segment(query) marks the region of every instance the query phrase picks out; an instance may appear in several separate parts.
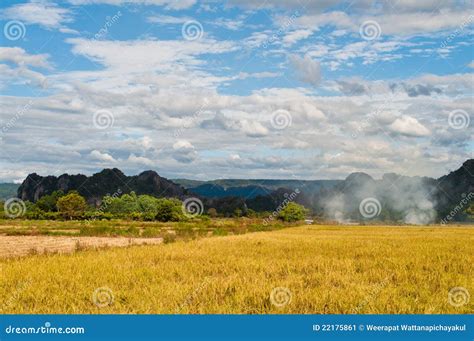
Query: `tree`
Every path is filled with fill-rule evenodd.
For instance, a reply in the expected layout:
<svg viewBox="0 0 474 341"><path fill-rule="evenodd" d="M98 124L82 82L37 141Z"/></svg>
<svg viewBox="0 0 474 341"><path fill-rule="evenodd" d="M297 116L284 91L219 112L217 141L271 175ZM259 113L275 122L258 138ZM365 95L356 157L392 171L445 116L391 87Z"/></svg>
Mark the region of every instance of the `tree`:
<svg viewBox="0 0 474 341"><path fill-rule="evenodd" d="M40 198L36 203L36 207L45 212L53 212L57 211L57 203L58 199L64 196L64 192L61 190L57 190L59 191L55 191L49 195L45 195Z"/></svg>
<svg viewBox="0 0 474 341"><path fill-rule="evenodd" d="M280 219L287 222L299 221L304 219L307 213L307 211L305 207L296 203L292 202L290 202L279 212L278 217Z"/></svg>
<svg viewBox="0 0 474 341"><path fill-rule="evenodd" d="M138 199L135 193L131 192L130 194L124 194L119 197L108 196L104 197L102 203L103 211L111 213L118 216L122 216L136 212L139 212Z"/></svg>
<svg viewBox="0 0 474 341"><path fill-rule="evenodd" d="M157 199L157 209L156 220L164 222L169 221L177 221L184 220L184 216L182 206L182 202L179 200L174 198L166 199L168 198Z"/></svg>
<svg viewBox="0 0 474 341"><path fill-rule="evenodd" d="M72 219L81 217L84 213L87 207L85 199L80 195L76 193L70 193L62 197L57 200L57 207L58 211L62 214L64 218L68 219Z"/></svg>
<svg viewBox="0 0 474 341"><path fill-rule="evenodd" d="M140 195L137 200L138 204L138 208L141 213L148 214L155 216L157 212L157 203L158 199L152 196L148 195Z"/></svg>

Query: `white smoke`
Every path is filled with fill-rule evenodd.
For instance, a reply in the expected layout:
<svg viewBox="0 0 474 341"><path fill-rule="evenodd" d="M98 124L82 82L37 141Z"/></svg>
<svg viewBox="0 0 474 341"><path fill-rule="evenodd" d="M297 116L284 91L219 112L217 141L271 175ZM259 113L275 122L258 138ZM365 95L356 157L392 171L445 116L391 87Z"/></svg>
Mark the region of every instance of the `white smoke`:
<svg viewBox="0 0 474 341"><path fill-rule="evenodd" d="M435 202L431 197L431 193L433 189L428 179L413 177L401 177L394 175L389 175L380 180L375 181L369 178L353 178L349 181L346 180L343 184L344 188L339 188L339 192L332 195L325 199L323 207L325 216L341 223L346 224L352 221L379 221L390 219L402 222L408 224L423 225L433 223L436 218ZM368 215L364 210L364 204L369 202L377 204L377 210Z"/></svg>

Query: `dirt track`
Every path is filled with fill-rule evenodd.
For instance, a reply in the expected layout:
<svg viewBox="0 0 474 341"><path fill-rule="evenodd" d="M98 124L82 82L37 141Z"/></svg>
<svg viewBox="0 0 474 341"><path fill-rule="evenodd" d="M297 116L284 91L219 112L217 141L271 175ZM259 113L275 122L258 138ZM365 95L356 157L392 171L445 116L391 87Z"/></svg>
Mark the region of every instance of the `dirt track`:
<svg viewBox="0 0 474 341"><path fill-rule="evenodd" d="M163 242L163 238L129 238L119 237L115 238L111 237L86 237L48 236L0 236L0 258L23 256L30 254L55 252L58 253L71 253L79 249L97 248L104 247L123 247L131 245L158 244Z"/></svg>

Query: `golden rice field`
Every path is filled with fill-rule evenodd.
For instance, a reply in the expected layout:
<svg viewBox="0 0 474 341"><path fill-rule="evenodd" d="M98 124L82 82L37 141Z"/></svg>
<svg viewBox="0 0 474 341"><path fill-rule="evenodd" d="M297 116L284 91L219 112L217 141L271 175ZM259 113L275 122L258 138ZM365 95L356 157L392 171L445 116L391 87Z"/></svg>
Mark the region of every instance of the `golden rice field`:
<svg viewBox="0 0 474 341"><path fill-rule="evenodd" d="M379 227L313 226L287 228L275 231L215 237L166 244L80 251L72 254L33 255L21 258L0 260L0 313L82 313L105 314L113 313L194 314L213 313L262 314L270 313L337 314L425 313L429 314L450 313L474 313L474 297L468 303L465 295L463 305L455 306L449 303L448 294L453 287L461 287L474 295L474 227Z"/></svg>

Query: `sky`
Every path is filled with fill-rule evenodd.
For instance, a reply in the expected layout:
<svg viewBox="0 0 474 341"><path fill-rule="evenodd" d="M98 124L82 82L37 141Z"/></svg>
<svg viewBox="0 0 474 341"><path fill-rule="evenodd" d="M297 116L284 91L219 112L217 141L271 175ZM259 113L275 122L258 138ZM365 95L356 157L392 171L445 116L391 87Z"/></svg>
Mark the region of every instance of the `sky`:
<svg viewBox="0 0 474 341"><path fill-rule="evenodd" d="M118 0L16 1L2 0L0 4L0 182L20 182L33 171L41 175L92 174L104 168L118 168L130 175L151 169L168 178L211 179L230 178L283 179L342 179L352 172L365 172L378 179L385 173L438 177L458 168L467 159L473 157L473 34L474 14L472 1L401 0L388 1L278 0L274 1Z"/></svg>

